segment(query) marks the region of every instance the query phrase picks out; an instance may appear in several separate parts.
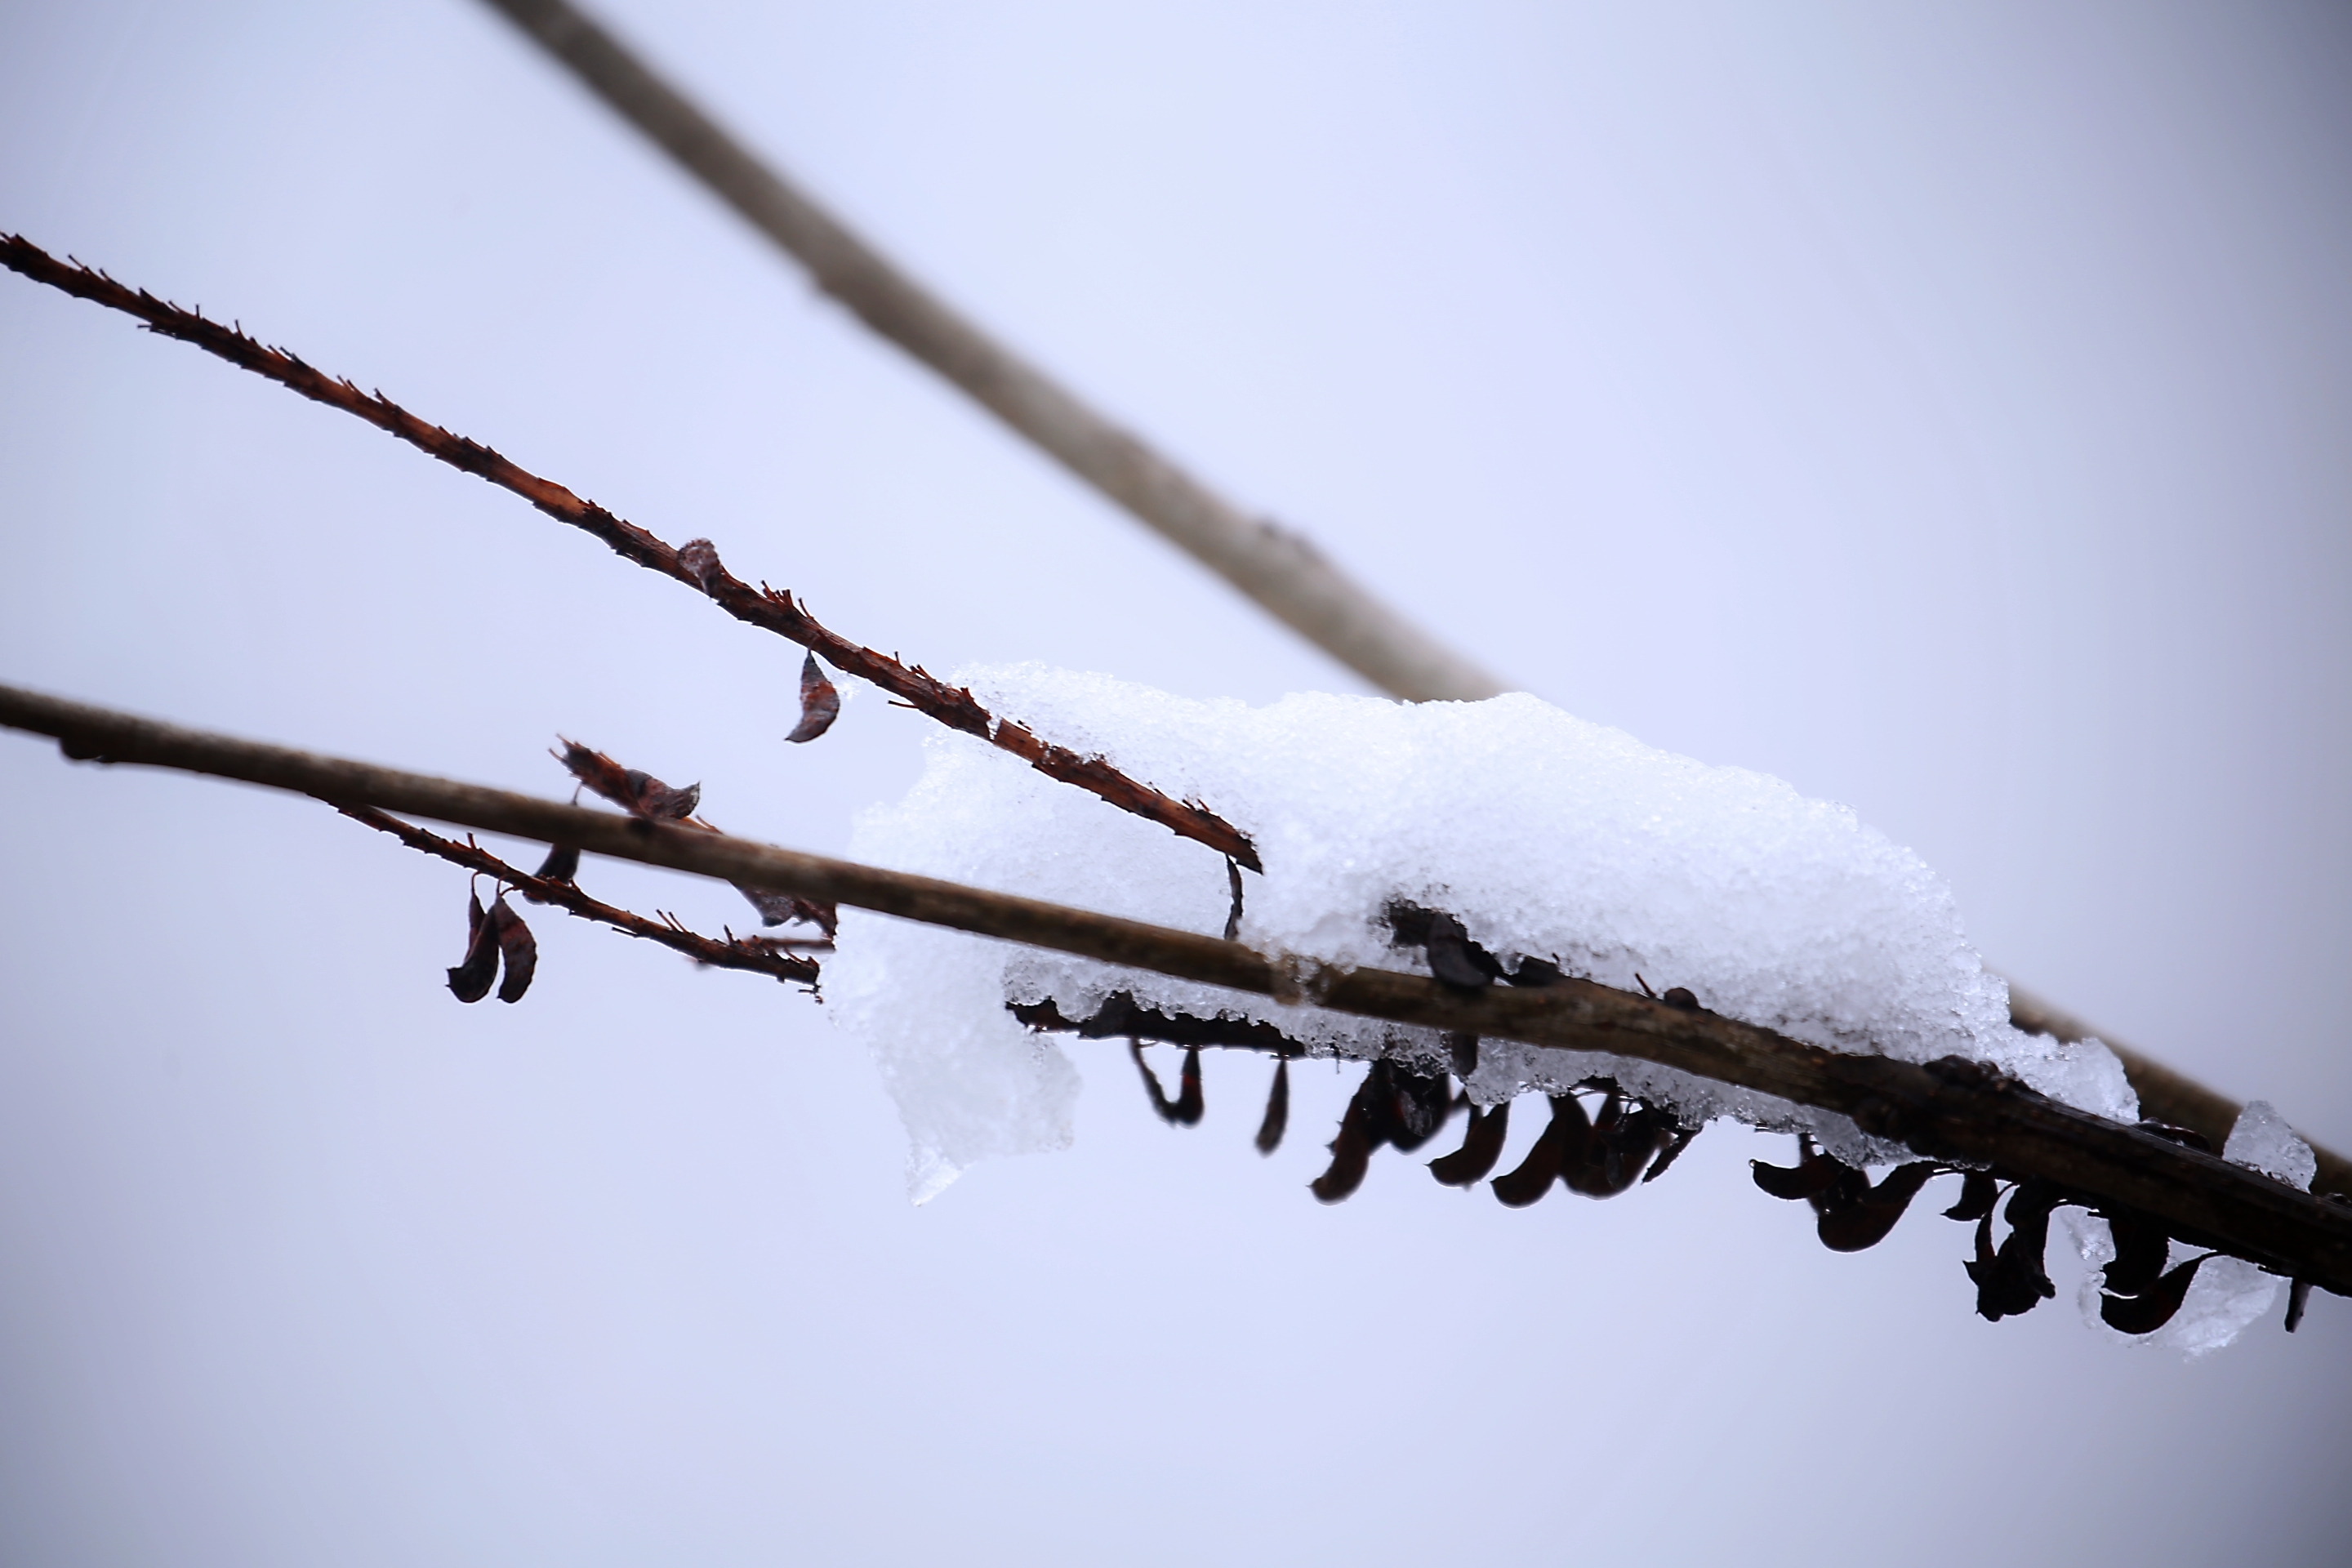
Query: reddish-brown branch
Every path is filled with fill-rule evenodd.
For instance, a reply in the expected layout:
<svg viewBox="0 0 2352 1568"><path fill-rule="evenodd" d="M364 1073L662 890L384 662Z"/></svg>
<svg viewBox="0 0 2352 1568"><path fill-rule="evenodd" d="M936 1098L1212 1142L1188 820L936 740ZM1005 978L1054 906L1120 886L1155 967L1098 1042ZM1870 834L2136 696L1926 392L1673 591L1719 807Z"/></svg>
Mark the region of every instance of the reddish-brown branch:
<svg viewBox="0 0 2352 1568"><path fill-rule="evenodd" d="M1024 725L992 714L965 689L952 688L923 670L842 637L812 617L789 591L749 584L727 571L709 540L696 540L678 549L558 483L530 472L488 447L427 422L383 396L316 369L291 353L265 346L237 328L204 318L75 262L59 260L19 236L0 236L0 263L37 281L135 317L155 332L186 342L315 401L355 416L448 465L508 489L554 519L587 531L628 561L698 589L736 618L790 639L849 674L866 679L937 721L994 744L1056 780L1087 790L1117 807L1155 822L1258 871L1263 868L1250 838L1200 803L1176 800L1127 775L1099 756L1086 756L1043 741Z"/></svg>
<svg viewBox="0 0 2352 1568"><path fill-rule="evenodd" d="M1883 1057L1833 1053L1739 1021L1573 979L1536 986L1453 986L1428 976L1370 969L1338 973L1203 935L746 841L672 823L634 817L179 727L0 685L0 725L55 736L68 757L178 768L303 793L341 805L374 805L842 904L1347 1014L1549 1048L1631 1057L1849 1117L1864 1131L1945 1163L1997 1167L2035 1178L2077 1201L2146 1215L2180 1239L2229 1251L2283 1275L2352 1296L2352 1209L2141 1129L2104 1121L2048 1100L1977 1064L1953 1059L1922 1066Z"/></svg>
<svg viewBox="0 0 2352 1568"><path fill-rule="evenodd" d="M395 837L409 847L498 879L530 900L675 950L707 966L767 974L784 983L814 985L821 973L817 962L783 952L784 942L756 936L721 941L698 934L666 914L658 922L591 898L570 882L542 879L526 873L469 843L464 845L416 827L370 805L337 805L344 816Z"/></svg>

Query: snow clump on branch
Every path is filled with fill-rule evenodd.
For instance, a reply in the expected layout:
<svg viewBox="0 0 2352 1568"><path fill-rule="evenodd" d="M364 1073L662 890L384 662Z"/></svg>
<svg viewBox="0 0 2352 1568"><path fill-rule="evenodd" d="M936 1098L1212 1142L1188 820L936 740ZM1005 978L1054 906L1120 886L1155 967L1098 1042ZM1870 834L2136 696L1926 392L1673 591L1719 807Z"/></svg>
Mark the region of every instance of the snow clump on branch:
<svg viewBox="0 0 2352 1568"><path fill-rule="evenodd" d="M1923 1061L1955 1055L1986 1062L2078 1109L2129 1121L2137 1109L2116 1056L2095 1040L2064 1046L2011 1026L2006 986L1967 942L1950 889L1919 858L1837 805L1809 799L1776 777L1673 755L1525 695L1413 705L1365 697L1296 694L1267 706L1182 699L1104 677L1027 665L960 672L982 701L1170 794L1202 801L1253 838L1266 869L1248 881L1241 942L1342 966L1423 967L1419 955L1393 948L1384 911L1399 900L1448 912L1508 969L1529 958L1612 986L1687 986L1706 1008L1833 1049ZM910 1136L909 1191L924 1202L979 1159L1067 1146L1078 1078L1059 1045L1023 1028L1006 1006L1052 997L1073 1017L1122 990L1148 1007L1270 1021L1315 1049L1442 1068L1447 1053L1435 1032L1335 1015L845 910L826 984L835 1019L870 1048ZM1214 935L1223 931L1230 899L1225 866L1201 847L1050 780L972 737L933 732L925 773L903 801L862 815L850 853L866 862ZM1486 1043L1466 1089L1482 1104L1603 1074L1693 1125L1717 1115L1812 1133L1851 1163L1897 1157L1840 1118L1643 1063Z"/></svg>

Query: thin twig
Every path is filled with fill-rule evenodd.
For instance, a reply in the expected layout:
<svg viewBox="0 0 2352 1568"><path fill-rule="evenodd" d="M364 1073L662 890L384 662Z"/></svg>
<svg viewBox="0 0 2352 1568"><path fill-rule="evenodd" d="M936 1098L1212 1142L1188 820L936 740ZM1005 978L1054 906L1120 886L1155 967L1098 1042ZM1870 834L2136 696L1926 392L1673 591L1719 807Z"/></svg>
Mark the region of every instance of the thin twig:
<svg viewBox="0 0 2352 1568"><path fill-rule="evenodd" d="M992 714L964 689L950 688L924 670L841 637L811 616L787 590L751 586L728 573L707 539L677 549L553 481L530 473L486 446L432 425L383 396L315 369L291 353L265 346L237 330L118 283L100 271L55 258L20 236L0 237L0 264L65 292L131 315L160 334L186 342L320 403L353 415L449 465L509 490L548 515L588 532L627 560L695 587L735 617L801 645L847 673L873 682L935 721L1012 752L1042 772L1230 857L1254 871L1263 868L1249 837L1198 803L1179 801L1128 776L1099 756L1085 756L1042 741L1024 726Z"/></svg>
<svg viewBox="0 0 2352 1568"><path fill-rule="evenodd" d="M784 983L814 985L821 975L816 961L786 953L772 940L752 936L722 941L700 935L669 917L656 921L589 897L572 883L533 877L471 844L461 844L421 829L366 805L338 805L343 816L394 837L410 847L498 879L536 902L560 908L575 916L672 949L706 966L764 973Z"/></svg>
<svg viewBox="0 0 2352 1568"><path fill-rule="evenodd" d="M1203 935L503 791L173 726L8 687L0 687L0 724L55 737L68 757L178 768L307 794L341 806L372 805L838 903L1332 1011L1536 1046L1635 1058L1849 1117L1866 1133L1904 1143L1927 1158L2017 1171L2096 1203L2146 1214L2183 1241L2221 1248L2280 1273L2352 1296L2352 1210L2221 1159L2058 1104L1970 1061L1921 1064L1825 1050L1757 1026L1573 979L1541 987L1464 990L1424 976L1367 969L1341 973Z"/></svg>
<svg viewBox="0 0 2352 1568"><path fill-rule="evenodd" d="M950 306L749 149L593 19L562 0L489 0L583 82L767 237L808 268L815 283L877 332L947 379L1085 481L1220 575L1309 641L1391 695L1413 700L1483 699L1506 689L1495 679L1377 599L1300 534L1246 513Z"/></svg>

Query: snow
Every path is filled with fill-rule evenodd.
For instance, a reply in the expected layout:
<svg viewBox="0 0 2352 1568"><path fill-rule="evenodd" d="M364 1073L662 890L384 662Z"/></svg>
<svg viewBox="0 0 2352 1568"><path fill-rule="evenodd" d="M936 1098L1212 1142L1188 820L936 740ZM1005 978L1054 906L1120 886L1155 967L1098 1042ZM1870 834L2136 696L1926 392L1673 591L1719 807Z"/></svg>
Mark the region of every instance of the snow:
<svg viewBox="0 0 2352 1568"><path fill-rule="evenodd" d="M2311 1146L2300 1138L2269 1102L2256 1100L2244 1106L2224 1145L2223 1157L2256 1170L2307 1193L2317 1172L2316 1157Z"/></svg>
<svg viewBox="0 0 2352 1568"><path fill-rule="evenodd" d="M959 672L983 702L1054 741L1108 759L1171 795L1197 797L1254 838L1267 869L1247 883L1240 939L1263 951L1347 965L1423 968L1418 953L1391 948L1382 909L1400 899L1450 912L1508 966L1529 955L1612 985L1688 986L1705 1006L1834 1049L1985 1060L2070 1105L2128 1121L2137 1110L2116 1058L2095 1040L2067 1047L2009 1025L2006 989L1967 942L1951 892L1920 858L1837 806L1761 773L1675 756L1521 694L1480 702L1408 705L1364 697L1297 694L1264 707L1174 697L1107 678L1029 665ZM825 985L835 1019L871 1051L909 1134L911 1195L924 1202L978 1160L1068 1145L1078 1078L1059 1044L1022 1028L1005 1005L1053 996L1074 1017L1121 988L1149 1005L1268 1020L1322 1052L1444 1064L1445 1050L1433 1032L1343 1017L845 910ZM928 738L928 770L904 800L863 814L850 852L866 861L1216 935L1230 904L1225 865L1215 853L1048 779L974 738L939 731ZM1484 1103L1606 1072L1693 1122L1720 1115L1813 1133L1852 1161L1892 1156L1843 1120L1642 1064L1485 1043L1468 1090Z"/></svg>

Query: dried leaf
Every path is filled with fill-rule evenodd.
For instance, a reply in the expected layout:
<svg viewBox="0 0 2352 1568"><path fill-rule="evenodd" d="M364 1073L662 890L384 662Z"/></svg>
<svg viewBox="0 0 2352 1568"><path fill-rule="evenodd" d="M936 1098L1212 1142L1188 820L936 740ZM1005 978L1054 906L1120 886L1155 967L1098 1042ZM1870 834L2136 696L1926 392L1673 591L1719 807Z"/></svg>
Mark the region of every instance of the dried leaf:
<svg viewBox="0 0 2352 1568"><path fill-rule="evenodd" d="M1470 942L1460 921L1449 914L1435 912L1429 917L1426 952L1433 975L1447 984L1478 989L1490 985L1500 973L1499 965L1484 949Z"/></svg>
<svg viewBox="0 0 2352 1568"><path fill-rule="evenodd" d="M2164 1274L2147 1292L2134 1297L2102 1295L2100 1316L2108 1326L2131 1336L2152 1333L2165 1326L2179 1310L2200 1265L2214 1254L2208 1253L2193 1258Z"/></svg>
<svg viewBox="0 0 2352 1568"><path fill-rule="evenodd" d="M1165 1121L1172 1125L1192 1125L1201 1119L1201 1100L1197 1050L1188 1050L1178 1099L1171 1100L1144 1057L1139 1040L1130 1039L1130 1054L1146 1088L1153 1110Z"/></svg>
<svg viewBox="0 0 2352 1568"><path fill-rule="evenodd" d="M2291 1280L2288 1304L2284 1323L2285 1331L2292 1333L2297 1330L2304 1316L2311 1289L2310 1279L2298 1278Z"/></svg>
<svg viewBox="0 0 2352 1568"><path fill-rule="evenodd" d="M540 879L568 883L575 882L581 860L581 849L572 846L557 845L551 847L547 856L534 874Z"/></svg>
<svg viewBox="0 0 2352 1568"><path fill-rule="evenodd" d="M1657 1157L1642 1177L1644 1184L1658 1180L1689 1146L1702 1128L1675 1124Z"/></svg>
<svg viewBox="0 0 2352 1568"><path fill-rule="evenodd" d="M1173 1110L1173 1120L1180 1124L1189 1126L1197 1125L1202 1118L1204 1109L1202 1081L1200 1050L1195 1047L1185 1051L1180 1076L1180 1089Z"/></svg>
<svg viewBox="0 0 2352 1568"><path fill-rule="evenodd" d="M1964 1265L1979 1289L1978 1311L1990 1321L2023 1313L2055 1293L2044 1268L2049 1217L2057 1202L2055 1191L2041 1182L2028 1181L2014 1190L2004 1211L2011 1230L1996 1253L1990 1242L1992 1215L1989 1213L1978 1221L1975 1259Z"/></svg>
<svg viewBox="0 0 2352 1568"><path fill-rule="evenodd" d="M1476 1069L1479 1058L1477 1035L1462 1032L1449 1031L1441 1035L1441 1042L1445 1047L1454 1076L1466 1080Z"/></svg>
<svg viewBox="0 0 2352 1568"><path fill-rule="evenodd" d="M1570 1189L1588 1197L1603 1198L1619 1194L1633 1185L1657 1147L1662 1129L1646 1108L1626 1102L1612 1088L1582 1142L1582 1149L1563 1157L1562 1181Z"/></svg>
<svg viewBox="0 0 2352 1568"><path fill-rule="evenodd" d="M1367 1173L1373 1146L1368 1132L1363 1094L1360 1089L1349 1103L1330 1149L1333 1158L1327 1170L1310 1184L1310 1190L1318 1200L1328 1205L1345 1200L1360 1187Z"/></svg>
<svg viewBox="0 0 2352 1568"><path fill-rule="evenodd" d="M1853 1253L1875 1245L1889 1234L1927 1181L1939 1169L1931 1162L1914 1162L1898 1166L1853 1202L1821 1215L1816 1226L1821 1241L1832 1250Z"/></svg>
<svg viewBox="0 0 2352 1568"><path fill-rule="evenodd" d="M1486 1177L1499 1159L1507 1136L1509 1105L1507 1101L1491 1108L1472 1107L1469 1124L1461 1148L1429 1163L1433 1177L1443 1184L1467 1188Z"/></svg>
<svg viewBox="0 0 2352 1568"><path fill-rule="evenodd" d="M1444 1126L1454 1108L1451 1082L1443 1075L1433 1077L1412 1072L1382 1058L1375 1062L1364 1088L1369 1091L1367 1131L1374 1149L1385 1142L1406 1153L1417 1149Z"/></svg>
<svg viewBox="0 0 2352 1568"><path fill-rule="evenodd" d="M2116 1255L2103 1269L2104 1287L2111 1294L2128 1297L2143 1295L2157 1284L2165 1270L2170 1240L2161 1225L2137 1215L2110 1215L2109 1224Z"/></svg>
<svg viewBox="0 0 2352 1568"><path fill-rule="evenodd" d="M1964 1172L1962 1194L1952 1206L1943 1212L1946 1217L1962 1221L1979 1220L1990 1214L2000 1196L1998 1182L1990 1173L1981 1171Z"/></svg>
<svg viewBox="0 0 2352 1568"><path fill-rule="evenodd" d="M488 994L497 973L499 953L496 933L478 896L469 893L467 947L461 965L446 970L446 982L449 989L462 1003L477 1003Z"/></svg>
<svg viewBox="0 0 2352 1568"><path fill-rule="evenodd" d="M1590 1123L1573 1094L1551 1097L1551 1120L1518 1166L1490 1184L1496 1197L1507 1206L1525 1207L1537 1202L1548 1193L1570 1156L1580 1156Z"/></svg>
<svg viewBox="0 0 2352 1568"><path fill-rule="evenodd" d="M646 820L679 820L691 816L700 801L699 784L675 789L640 770L624 768L611 757L560 736L565 750L555 755L585 788L632 814Z"/></svg>
<svg viewBox="0 0 2352 1568"><path fill-rule="evenodd" d="M1556 963L1543 959L1523 957L1517 971L1508 977L1509 983L1516 986L1540 987L1559 984L1565 977Z"/></svg>
<svg viewBox="0 0 2352 1568"><path fill-rule="evenodd" d="M1226 859L1230 889L1230 902L1228 917L1223 931L1223 940L1230 942L1237 940L1244 913L1244 888L1240 866L1229 856Z"/></svg>
<svg viewBox="0 0 2352 1568"><path fill-rule="evenodd" d="M1255 1140L1255 1145L1261 1155L1270 1155L1278 1148L1286 1129L1289 1102L1289 1089L1286 1057L1278 1057L1276 1069L1269 1092L1265 1112Z"/></svg>
<svg viewBox="0 0 2352 1568"><path fill-rule="evenodd" d="M830 939L837 932L838 906L831 901L804 900L790 894L751 888L740 883L731 884L758 910L764 925L773 926L793 921L814 924Z"/></svg>
<svg viewBox="0 0 2352 1568"><path fill-rule="evenodd" d="M534 975L538 954L535 940L522 918L500 896L488 912L505 972L498 992L500 1001L510 1004L520 1001L528 989Z"/></svg>
<svg viewBox="0 0 2352 1568"><path fill-rule="evenodd" d="M1814 1153L1805 1157L1796 1168L1782 1167L1761 1161L1751 1161L1751 1171L1756 1185L1770 1195L1788 1201L1814 1199L1832 1190L1852 1170L1826 1153Z"/></svg>
<svg viewBox="0 0 2352 1568"><path fill-rule="evenodd" d="M783 738L789 742L803 742L816 739L826 732L838 716L841 704L839 693L822 670L814 655L811 652L805 655L801 678L801 716L793 730Z"/></svg>

